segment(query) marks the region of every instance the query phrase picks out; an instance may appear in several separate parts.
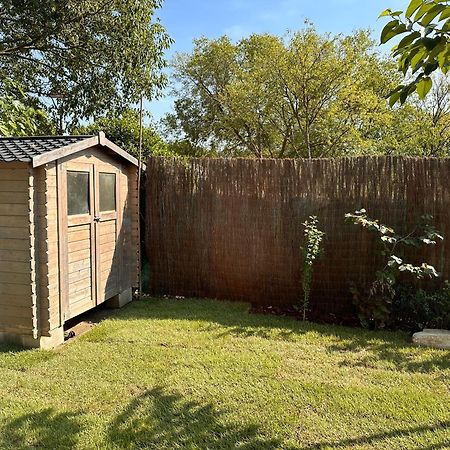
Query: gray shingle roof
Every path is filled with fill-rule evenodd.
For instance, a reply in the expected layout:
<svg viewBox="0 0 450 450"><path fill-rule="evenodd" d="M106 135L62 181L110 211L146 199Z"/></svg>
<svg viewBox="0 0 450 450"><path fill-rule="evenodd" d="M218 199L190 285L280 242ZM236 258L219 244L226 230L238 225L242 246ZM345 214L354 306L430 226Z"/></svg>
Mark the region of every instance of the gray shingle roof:
<svg viewBox="0 0 450 450"><path fill-rule="evenodd" d="M31 162L33 157L82 141L93 136L40 136L38 137L22 137L18 138L14 137L8 138L0 138L0 162Z"/></svg>

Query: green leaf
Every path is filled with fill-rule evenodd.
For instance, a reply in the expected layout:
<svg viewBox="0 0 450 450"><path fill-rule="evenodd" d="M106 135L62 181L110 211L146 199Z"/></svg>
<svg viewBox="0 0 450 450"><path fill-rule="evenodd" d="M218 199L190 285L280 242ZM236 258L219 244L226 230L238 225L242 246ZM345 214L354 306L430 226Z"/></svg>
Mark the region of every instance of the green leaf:
<svg viewBox="0 0 450 450"><path fill-rule="evenodd" d="M444 20L448 18L450 18L450 9L448 6L441 14L439 19L440 21Z"/></svg>
<svg viewBox="0 0 450 450"><path fill-rule="evenodd" d="M444 33L448 32L450 29L450 19L447 19L443 25L441 26L441 30L436 30L439 31L440 31Z"/></svg>
<svg viewBox="0 0 450 450"><path fill-rule="evenodd" d="M414 17L414 21L417 22L428 12L433 8L435 4L434 3L430 3L424 2L422 0L422 5L417 12Z"/></svg>
<svg viewBox="0 0 450 450"><path fill-rule="evenodd" d="M420 99L424 99L432 87L432 81L430 77L425 77L420 80L416 85L417 92L420 98Z"/></svg>
<svg viewBox="0 0 450 450"><path fill-rule="evenodd" d="M398 67L401 72L403 72L403 73L405 76L409 68L410 62L410 55L407 54L409 53L403 53L399 59L398 63Z"/></svg>
<svg viewBox="0 0 450 450"><path fill-rule="evenodd" d="M432 38L426 37L422 39L422 42L428 51L432 51L435 47L441 43L441 38L442 37L438 36L434 38Z"/></svg>
<svg viewBox="0 0 450 450"><path fill-rule="evenodd" d="M442 50L446 48L446 39L442 36L440 36L436 38L438 42L430 52L429 54L429 58L434 59L442 52Z"/></svg>
<svg viewBox="0 0 450 450"><path fill-rule="evenodd" d="M431 8L429 12L425 14L421 21L420 20L421 25L425 27L429 25L432 21L434 19L443 11L448 7L445 6L440 4L436 4L435 6Z"/></svg>
<svg viewBox="0 0 450 450"><path fill-rule="evenodd" d="M419 51L412 56L410 62L410 66L414 69L420 63L424 61L426 54L427 56L427 51L425 47L423 47L419 49Z"/></svg>
<svg viewBox="0 0 450 450"><path fill-rule="evenodd" d="M396 35L394 31L395 28L399 26L399 21L397 20L393 20L389 22L388 22L383 29L381 35L381 43L383 44Z"/></svg>
<svg viewBox="0 0 450 450"><path fill-rule="evenodd" d="M437 61L434 61L430 63L427 63L424 69L424 74L428 76L429 75L440 67Z"/></svg>
<svg viewBox="0 0 450 450"><path fill-rule="evenodd" d="M416 85L415 84L411 84L413 85L407 86L401 91L400 96L400 101L401 105L403 105L407 99L409 95L413 93L416 89Z"/></svg>
<svg viewBox="0 0 450 450"><path fill-rule="evenodd" d="M412 0L409 5L405 13L405 17L408 18L410 18L414 13L421 5L423 0Z"/></svg>
<svg viewBox="0 0 450 450"><path fill-rule="evenodd" d="M438 54L437 59L439 66L441 70L445 70L444 69L448 62L448 49L446 46L443 51L442 51Z"/></svg>
<svg viewBox="0 0 450 450"><path fill-rule="evenodd" d="M406 32L407 30L405 25L401 23L399 23L398 26L394 27L391 31L388 31L384 37L385 40L384 43L388 42L389 40L398 35Z"/></svg>
<svg viewBox="0 0 450 450"><path fill-rule="evenodd" d="M390 16L392 12L392 10L391 9L387 9L383 11L382 11L378 17L378 19L383 17Z"/></svg>
<svg viewBox="0 0 450 450"><path fill-rule="evenodd" d="M397 91L397 92L392 93L389 98L389 106L392 107L393 107L395 103L399 100L401 93L401 91Z"/></svg>
<svg viewBox="0 0 450 450"><path fill-rule="evenodd" d="M412 43L415 39L420 38L421 34L417 31L414 31L401 39L401 40L396 47L395 50L399 50L403 49Z"/></svg>

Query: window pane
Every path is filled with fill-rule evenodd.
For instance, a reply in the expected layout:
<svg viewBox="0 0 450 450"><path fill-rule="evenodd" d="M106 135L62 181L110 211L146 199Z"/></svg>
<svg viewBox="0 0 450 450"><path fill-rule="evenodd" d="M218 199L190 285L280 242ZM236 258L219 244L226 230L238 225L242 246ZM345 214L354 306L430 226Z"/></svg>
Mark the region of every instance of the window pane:
<svg viewBox="0 0 450 450"><path fill-rule="evenodd" d="M99 183L100 205L100 211L116 211L116 178L115 174L107 173L99 173Z"/></svg>
<svg viewBox="0 0 450 450"><path fill-rule="evenodd" d="M83 172L67 171L67 188L68 210L68 215L89 214L90 210L89 193L89 172Z"/></svg>

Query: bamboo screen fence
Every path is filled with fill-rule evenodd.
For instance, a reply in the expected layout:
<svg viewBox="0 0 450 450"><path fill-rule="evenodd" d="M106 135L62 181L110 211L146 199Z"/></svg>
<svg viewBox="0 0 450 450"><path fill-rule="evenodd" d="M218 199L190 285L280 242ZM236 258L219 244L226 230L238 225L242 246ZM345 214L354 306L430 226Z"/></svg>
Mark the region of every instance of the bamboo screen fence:
<svg viewBox="0 0 450 450"><path fill-rule="evenodd" d="M314 274L312 294L312 314L343 316L352 312L349 283L372 281L379 265L374 235L356 226L344 223L344 214L365 207L369 215L403 232L412 230L421 214L433 214L436 228L447 238L440 245L421 252L417 257L435 265L445 279L450 277L450 159L383 157L361 157L355 158L311 160L193 159L186 161L158 158L149 159L147 166L146 207L146 244L151 273L150 286L153 294L196 296L248 301L254 304L286 306L298 303L302 296L300 249L303 237L302 222L310 215L318 215L321 229L326 232L324 256L317 263Z"/></svg>

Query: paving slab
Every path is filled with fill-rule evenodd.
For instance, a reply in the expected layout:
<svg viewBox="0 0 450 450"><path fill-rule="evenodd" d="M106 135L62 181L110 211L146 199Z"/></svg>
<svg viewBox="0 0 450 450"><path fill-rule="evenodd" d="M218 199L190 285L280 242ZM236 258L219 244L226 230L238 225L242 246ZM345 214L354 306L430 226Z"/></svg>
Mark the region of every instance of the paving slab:
<svg viewBox="0 0 450 450"><path fill-rule="evenodd" d="M430 329L425 329L421 332L418 332L413 335L412 339L413 343L418 345L442 349L450 349L450 330Z"/></svg>

